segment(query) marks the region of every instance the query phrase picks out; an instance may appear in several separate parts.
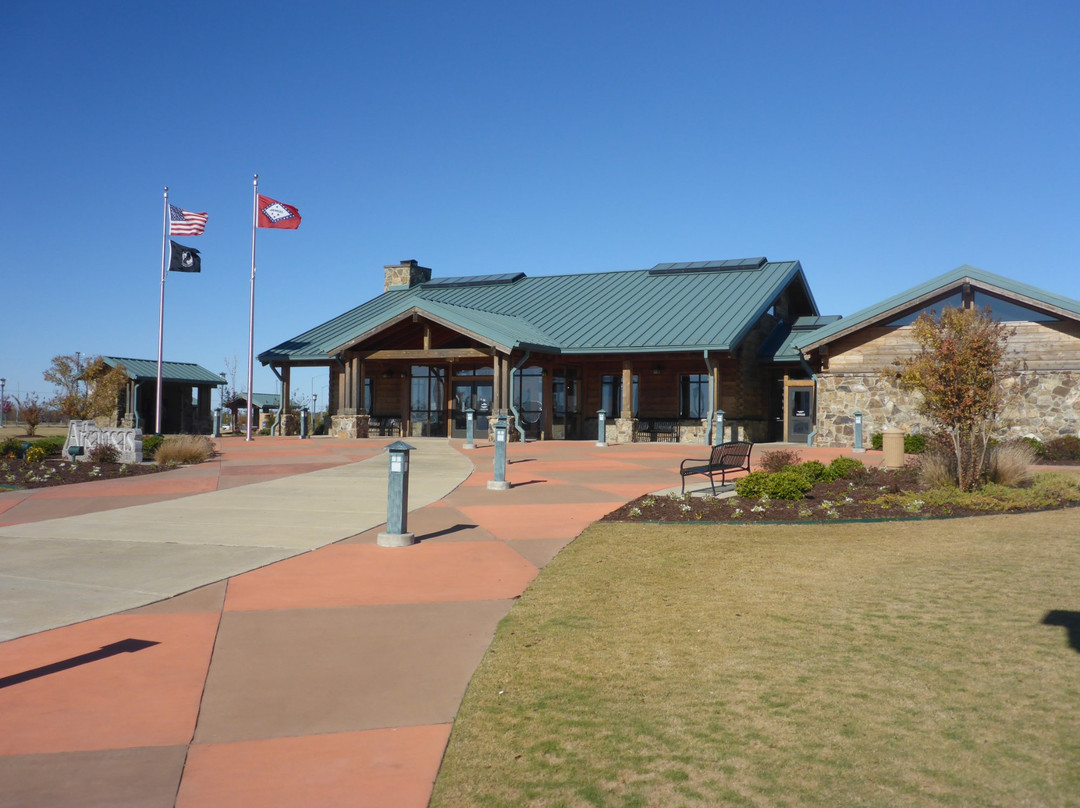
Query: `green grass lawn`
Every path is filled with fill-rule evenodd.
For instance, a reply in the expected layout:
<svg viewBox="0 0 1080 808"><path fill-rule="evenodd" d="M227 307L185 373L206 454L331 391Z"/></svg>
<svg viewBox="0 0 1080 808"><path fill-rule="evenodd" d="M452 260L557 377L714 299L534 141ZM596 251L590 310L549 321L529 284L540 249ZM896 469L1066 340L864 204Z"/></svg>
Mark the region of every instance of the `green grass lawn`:
<svg viewBox="0 0 1080 808"><path fill-rule="evenodd" d="M465 697L434 792L432 806L1063 806L1080 803L1080 510L909 523L766 526L594 525L550 564L505 618Z"/></svg>

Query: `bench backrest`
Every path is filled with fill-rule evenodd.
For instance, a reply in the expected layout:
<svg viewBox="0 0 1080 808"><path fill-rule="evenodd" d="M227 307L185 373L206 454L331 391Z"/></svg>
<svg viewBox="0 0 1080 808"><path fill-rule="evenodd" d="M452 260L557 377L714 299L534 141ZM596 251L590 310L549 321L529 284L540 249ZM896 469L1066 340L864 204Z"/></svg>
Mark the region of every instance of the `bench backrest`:
<svg viewBox="0 0 1080 808"><path fill-rule="evenodd" d="M754 443L741 441L733 441L724 443L713 447L710 460L710 465L731 466L741 467L747 465L749 456Z"/></svg>

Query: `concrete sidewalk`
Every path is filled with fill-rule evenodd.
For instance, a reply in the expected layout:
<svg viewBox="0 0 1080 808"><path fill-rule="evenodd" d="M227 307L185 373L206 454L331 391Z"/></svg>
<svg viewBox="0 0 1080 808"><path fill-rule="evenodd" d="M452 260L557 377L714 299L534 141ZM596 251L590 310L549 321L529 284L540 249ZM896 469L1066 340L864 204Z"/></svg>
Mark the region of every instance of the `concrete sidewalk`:
<svg viewBox="0 0 1080 808"><path fill-rule="evenodd" d="M376 455L365 461L182 498L93 513L0 527L0 641L148 604L337 541L386 522L387 459ZM414 508L442 499L472 472L472 463L442 440L417 440L410 494ZM132 487L159 480L143 477L130 480Z"/></svg>
<svg viewBox="0 0 1080 808"><path fill-rule="evenodd" d="M44 566L58 599L78 598L74 551L85 548L77 563L93 566L94 548L129 551L96 565L100 575L118 575L125 597L150 597L144 575L156 580L191 574L176 559L212 548L214 553L301 553L158 602L0 643L0 792L10 806L259 806L425 806L466 686L501 619L543 566L586 526L632 497L677 485L679 461L703 448L672 444L596 447L589 443L535 443L509 446L508 491L489 491L491 447L461 453L446 441L423 442L411 466L410 503L419 505L426 476L433 475L428 504L410 513L408 527L421 541L408 549L376 547L377 523L364 530L346 492L358 486L361 467L380 469L379 502L385 490L385 464L379 461L265 483L299 465L306 453L350 450L350 458L307 460L309 466L335 465L380 452L386 441L342 441L317 447L297 441L267 447L281 456L236 461L236 477L259 478L254 468L271 468L258 484L237 488L232 510L223 495L229 449L212 493L158 502L77 520L6 527L0 540L24 551L35 542L58 542L58 555ZM130 526L158 520L167 543L149 539ZM342 487L339 498L326 498L307 478ZM327 513L338 516L339 541L303 553L334 534ZM119 559L142 570L127 578L111 569ZM474 466L479 470L453 488L454 470ZM127 542L109 535L109 523L129 532ZM243 527L256 516L266 535ZM307 502L307 512L281 501Z"/></svg>

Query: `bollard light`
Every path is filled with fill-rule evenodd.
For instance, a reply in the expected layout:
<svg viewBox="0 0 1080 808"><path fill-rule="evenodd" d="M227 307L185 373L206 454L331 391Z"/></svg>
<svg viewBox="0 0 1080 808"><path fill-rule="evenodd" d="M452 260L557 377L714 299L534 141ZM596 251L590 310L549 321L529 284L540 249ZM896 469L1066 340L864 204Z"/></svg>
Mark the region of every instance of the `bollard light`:
<svg viewBox="0 0 1080 808"><path fill-rule="evenodd" d="M861 411L854 412L854 442L853 453L864 453L865 449L863 446L863 415Z"/></svg>
<svg viewBox="0 0 1080 808"><path fill-rule="evenodd" d="M222 409L219 407L214 410L213 423L213 438L221 438L221 429Z"/></svg>
<svg viewBox="0 0 1080 808"><path fill-rule="evenodd" d="M463 448L468 449L475 449L474 438L474 415L475 411L471 408L467 408L465 411L466 415L466 441Z"/></svg>
<svg viewBox="0 0 1080 808"><path fill-rule="evenodd" d="M387 513L386 531L377 534L377 545L385 547L405 547L415 543L415 536L407 531L409 462L409 452L416 448L402 441L397 441L387 447L389 458Z"/></svg>
<svg viewBox="0 0 1080 808"><path fill-rule="evenodd" d="M598 411L598 436L596 446L601 447L607 447L606 436L606 411L602 409Z"/></svg>
<svg viewBox="0 0 1080 808"><path fill-rule="evenodd" d="M303 407L301 411L300 428L300 439L304 439L308 438L309 422L309 411L307 407Z"/></svg>
<svg viewBox="0 0 1080 808"><path fill-rule="evenodd" d="M713 445L719 445L723 443L724 423L725 412L718 408L715 412L715 423L713 439Z"/></svg>
<svg viewBox="0 0 1080 808"><path fill-rule="evenodd" d="M505 479L505 472L509 425L506 414L500 414L494 424L495 440L494 463L494 479L487 482L487 488L493 490L507 490L511 487L509 482Z"/></svg>

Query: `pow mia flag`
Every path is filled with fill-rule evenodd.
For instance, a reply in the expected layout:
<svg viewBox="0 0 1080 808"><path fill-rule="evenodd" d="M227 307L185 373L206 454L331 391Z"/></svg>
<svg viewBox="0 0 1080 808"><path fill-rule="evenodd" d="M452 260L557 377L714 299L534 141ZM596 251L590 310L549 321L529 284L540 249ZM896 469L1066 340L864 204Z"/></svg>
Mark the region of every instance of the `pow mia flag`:
<svg viewBox="0 0 1080 808"><path fill-rule="evenodd" d="M199 250L183 246L174 241L170 240L171 252L169 270L181 272L201 272L201 260Z"/></svg>

